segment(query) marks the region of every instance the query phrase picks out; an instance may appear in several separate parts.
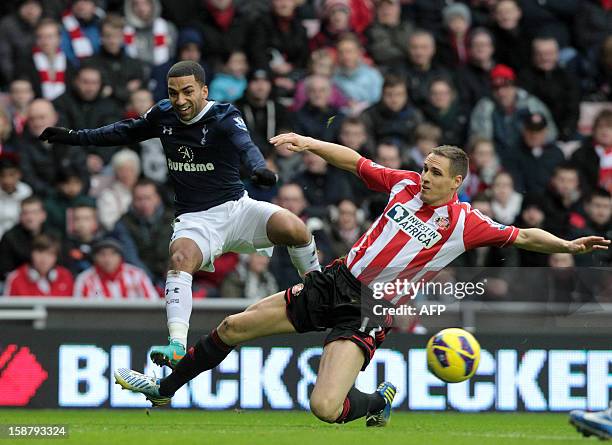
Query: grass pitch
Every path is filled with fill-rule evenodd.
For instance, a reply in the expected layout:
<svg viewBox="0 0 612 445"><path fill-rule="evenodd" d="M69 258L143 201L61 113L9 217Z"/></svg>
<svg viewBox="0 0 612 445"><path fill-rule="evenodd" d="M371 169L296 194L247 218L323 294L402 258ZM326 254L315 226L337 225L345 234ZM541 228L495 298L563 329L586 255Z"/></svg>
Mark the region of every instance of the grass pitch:
<svg viewBox="0 0 612 445"><path fill-rule="evenodd" d="M418 413L398 412L392 413L391 424L385 428L366 428L363 419L344 425L330 425L319 421L308 412L224 411L188 411L161 409L151 410L148 416L144 410L0 410L0 424L66 424L69 430L69 438L47 439L14 439L0 438L0 444L53 444L106 445L110 444L133 445L163 444L168 445L308 445L408 444L429 445L507 445L579 444L600 443L595 438L583 439L567 422L567 416L563 414L502 414Z"/></svg>

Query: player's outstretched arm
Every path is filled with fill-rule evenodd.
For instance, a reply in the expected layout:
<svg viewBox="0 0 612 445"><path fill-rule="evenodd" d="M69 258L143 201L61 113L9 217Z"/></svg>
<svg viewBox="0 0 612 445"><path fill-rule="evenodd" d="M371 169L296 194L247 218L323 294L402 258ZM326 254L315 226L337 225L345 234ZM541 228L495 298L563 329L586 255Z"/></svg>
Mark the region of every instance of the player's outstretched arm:
<svg viewBox="0 0 612 445"><path fill-rule="evenodd" d="M527 229L519 229L519 233L513 245L526 250L549 254L560 253L581 254L590 252L594 250L607 250L611 241L599 236L588 236L575 239L570 241L559 238L546 231L536 228L529 228Z"/></svg>
<svg viewBox="0 0 612 445"><path fill-rule="evenodd" d="M351 172L357 175L357 164L361 156L356 152L348 147L323 141L293 133L286 133L275 136L269 140L276 147L284 145L291 151L298 152L307 150L321 157L334 166Z"/></svg>
<svg viewBox="0 0 612 445"><path fill-rule="evenodd" d="M51 143L56 143L68 145L99 146L114 146L130 144L156 137L154 130L146 118L142 117L137 119L127 119L105 126L93 129L87 129L75 130L62 127L48 127L40 134L39 139Z"/></svg>

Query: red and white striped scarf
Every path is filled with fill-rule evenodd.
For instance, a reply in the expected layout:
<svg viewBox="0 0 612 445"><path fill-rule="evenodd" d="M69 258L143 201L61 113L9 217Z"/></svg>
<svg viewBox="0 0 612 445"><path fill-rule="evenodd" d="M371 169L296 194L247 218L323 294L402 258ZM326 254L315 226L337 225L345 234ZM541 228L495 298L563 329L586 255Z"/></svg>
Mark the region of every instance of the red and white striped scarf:
<svg viewBox="0 0 612 445"><path fill-rule="evenodd" d="M65 73L67 65L66 55L58 49L52 65L48 57L37 46L33 50L33 58L34 64L39 76L41 83L42 94L45 99L52 100L64 93L66 88L65 83Z"/></svg>
<svg viewBox="0 0 612 445"><path fill-rule="evenodd" d="M94 52L93 47L89 39L82 31L79 23L77 19L70 11L66 11L62 17L62 22L64 27L68 33L71 43L72 48L76 56L80 59L87 57L92 56Z"/></svg>
<svg viewBox="0 0 612 445"><path fill-rule="evenodd" d="M23 133L27 120L27 116L16 111L13 114L12 122L14 131L17 136L21 136Z"/></svg>
<svg viewBox="0 0 612 445"><path fill-rule="evenodd" d="M599 157L600 162L599 165L599 186L607 190L612 193L612 147L602 147L604 146L596 146L596 151Z"/></svg>
<svg viewBox="0 0 612 445"><path fill-rule="evenodd" d="M121 300L125 299L140 300L153 300L159 297L149 278L143 270L129 264L122 263L117 271L112 274L106 274L95 266L93 266L79 274L75 282L74 295L78 297L96 299L108 299Z"/></svg>
<svg viewBox="0 0 612 445"><path fill-rule="evenodd" d="M170 57L168 29L168 23L163 18L156 18L153 23L153 38L154 42L153 59L154 65L160 65L167 62ZM134 28L130 26L126 26L124 29L124 41L127 54L132 57L137 58L136 38L136 32Z"/></svg>

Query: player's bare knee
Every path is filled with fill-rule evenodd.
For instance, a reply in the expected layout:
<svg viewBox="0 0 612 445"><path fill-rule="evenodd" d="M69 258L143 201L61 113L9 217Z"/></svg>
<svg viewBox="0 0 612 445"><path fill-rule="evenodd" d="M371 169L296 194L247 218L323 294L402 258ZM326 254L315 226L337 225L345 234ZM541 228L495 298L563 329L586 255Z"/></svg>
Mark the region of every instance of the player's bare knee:
<svg viewBox="0 0 612 445"><path fill-rule="evenodd" d="M310 407L311 411L316 417L325 422L330 423L334 423L337 419L339 415L339 407L337 403L333 400L325 396L317 396L313 394L310 400Z"/></svg>
<svg viewBox="0 0 612 445"><path fill-rule="evenodd" d="M308 244L311 239L311 233L302 220L295 215L287 211L281 211L273 214L268 223L267 230L270 241L277 245L300 246Z"/></svg>
<svg viewBox="0 0 612 445"><path fill-rule="evenodd" d="M176 250L178 251L173 252L170 258L170 269L175 270L179 270L186 271L191 273L194 269L193 260L187 255L185 251L181 250Z"/></svg>
<svg viewBox="0 0 612 445"><path fill-rule="evenodd" d="M231 327L232 321L230 320L230 316L226 316L223 320L219 325L217 329L217 332L225 337L227 337L231 332Z"/></svg>
<svg viewBox="0 0 612 445"><path fill-rule="evenodd" d="M287 227L288 234L290 238L287 243L288 245L295 246L302 246L310 243L312 236L310 230L306 226L299 218L296 217L291 219Z"/></svg>
<svg viewBox="0 0 612 445"><path fill-rule="evenodd" d="M180 270L180 266L184 264L185 256L182 251L178 250L178 251L173 252L170 257L169 264L170 262L170 268L176 270Z"/></svg>
<svg viewBox="0 0 612 445"><path fill-rule="evenodd" d="M217 329L218 333L226 340L233 344L234 344L240 341L240 335L243 330L241 327L241 323L236 315L229 315L223 320Z"/></svg>

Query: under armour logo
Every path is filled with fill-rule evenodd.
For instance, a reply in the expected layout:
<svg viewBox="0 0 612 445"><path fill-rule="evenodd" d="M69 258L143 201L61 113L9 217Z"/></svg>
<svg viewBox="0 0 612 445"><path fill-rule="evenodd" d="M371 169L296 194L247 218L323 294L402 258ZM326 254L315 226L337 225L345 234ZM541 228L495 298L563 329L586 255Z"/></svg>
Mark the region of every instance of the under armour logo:
<svg viewBox="0 0 612 445"><path fill-rule="evenodd" d="M170 292L177 294L179 293L179 289L180 288L176 287L172 289L168 288L166 288L165 293L166 297Z"/></svg>
<svg viewBox="0 0 612 445"><path fill-rule="evenodd" d="M205 145L206 143L206 139L208 131L208 130L205 125L202 130L202 134L203 136L201 140L201 145Z"/></svg>
<svg viewBox="0 0 612 445"><path fill-rule="evenodd" d="M172 135L173 131L173 127L163 126L162 134Z"/></svg>

